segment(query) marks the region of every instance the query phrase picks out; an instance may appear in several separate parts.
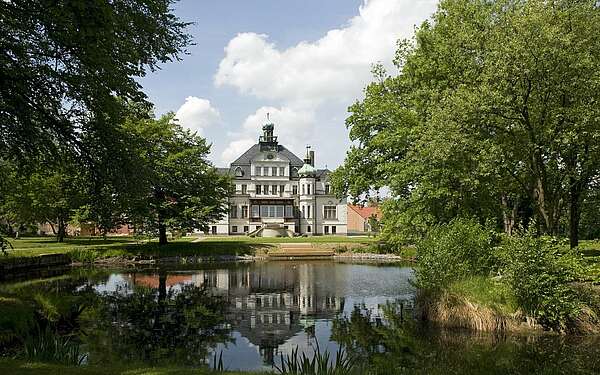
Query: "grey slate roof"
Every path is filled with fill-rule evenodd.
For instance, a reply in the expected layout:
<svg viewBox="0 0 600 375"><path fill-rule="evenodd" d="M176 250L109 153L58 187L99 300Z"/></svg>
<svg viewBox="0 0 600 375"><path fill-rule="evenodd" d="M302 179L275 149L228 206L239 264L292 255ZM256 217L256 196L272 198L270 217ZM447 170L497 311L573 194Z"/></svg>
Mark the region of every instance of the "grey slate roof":
<svg viewBox="0 0 600 375"><path fill-rule="evenodd" d="M245 152L237 159L231 163L231 166L244 165L250 165L252 159L261 152L259 144L256 144L251 147ZM303 160L298 157L282 145L278 145L278 152L289 159L292 166L296 166L300 167L304 164Z"/></svg>
<svg viewBox="0 0 600 375"><path fill-rule="evenodd" d="M251 175L251 171L250 168L252 159L261 152L259 144L255 144L234 161L231 163L229 168L217 168L218 172L225 175L235 176L235 169L240 168L243 173L243 177L236 177L236 179L250 179ZM281 145L278 145L278 152L289 159L291 166L299 169L304 165L304 161L297 156L285 147ZM326 179L331 172L329 169L318 169L316 175L317 179ZM298 178L297 173L292 173L292 178Z"/></svg>

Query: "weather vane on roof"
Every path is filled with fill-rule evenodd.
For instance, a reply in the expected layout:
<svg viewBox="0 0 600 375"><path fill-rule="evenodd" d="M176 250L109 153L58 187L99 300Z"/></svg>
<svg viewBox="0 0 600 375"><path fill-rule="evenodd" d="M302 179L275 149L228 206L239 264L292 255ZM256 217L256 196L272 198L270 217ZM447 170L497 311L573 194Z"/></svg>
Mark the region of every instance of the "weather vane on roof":
<svg viewBox="0 0 600 375"><path fill-rule="evenodd" d="M270 114L271 113L267 112L266 117L267 117L267 121L270 121Z"/></svg>

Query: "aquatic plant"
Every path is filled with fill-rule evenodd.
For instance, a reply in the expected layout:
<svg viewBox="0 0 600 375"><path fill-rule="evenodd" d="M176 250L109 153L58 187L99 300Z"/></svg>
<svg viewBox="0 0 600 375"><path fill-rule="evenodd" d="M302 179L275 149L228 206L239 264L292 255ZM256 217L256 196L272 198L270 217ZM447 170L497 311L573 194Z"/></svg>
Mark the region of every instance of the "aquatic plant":
<svg viewBox="0 0 600 375"><path fill-rule="evenodd" d="M303 352L300 356L298 352L298 347L292 350L292 353L285 355L281 354L281 366L274 365L276 369L280 374L291 375L343 375L356 373L357 368L355 360L345 353L341 347L338 349L334 360L330 361L331 357L330 352L326 350L322 353L317 342L317 347L311 358Z"/></svg>
<svg viewBox="0 0 600 375"><path fill-rule="evenodd" d="M28 361L54 362L63 364L79 366L86 360L87 354L82 353L80 344L72 339L72 336L62 336L58 334L49 327L41 328L38 327L37 331L27 336L24 341L23 355Z"/></svg>

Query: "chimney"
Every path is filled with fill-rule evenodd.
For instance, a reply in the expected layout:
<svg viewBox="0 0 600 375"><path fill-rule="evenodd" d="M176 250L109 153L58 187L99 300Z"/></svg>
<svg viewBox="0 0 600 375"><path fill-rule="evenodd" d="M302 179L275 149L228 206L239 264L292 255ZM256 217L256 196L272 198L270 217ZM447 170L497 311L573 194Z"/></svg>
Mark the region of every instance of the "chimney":
<svg viewBox="0 0 600 375"><path fill-rule="evenodd" d="M315 165L315 155L314 151L311 150L310 153L310 165L314 167Z"/></svg>

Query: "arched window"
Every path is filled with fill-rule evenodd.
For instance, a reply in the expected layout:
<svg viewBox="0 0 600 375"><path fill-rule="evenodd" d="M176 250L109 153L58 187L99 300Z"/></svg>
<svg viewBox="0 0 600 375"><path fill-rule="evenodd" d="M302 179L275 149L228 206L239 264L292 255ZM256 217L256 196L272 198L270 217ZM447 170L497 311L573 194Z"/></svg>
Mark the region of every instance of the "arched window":
<svg viewBox="0 0 600 375"><path fill-rule="evenodd" d="M244 175L244 174L243 170L239 167L238 166L235 170L235 176L238 177L243 177Z"/></svg>

